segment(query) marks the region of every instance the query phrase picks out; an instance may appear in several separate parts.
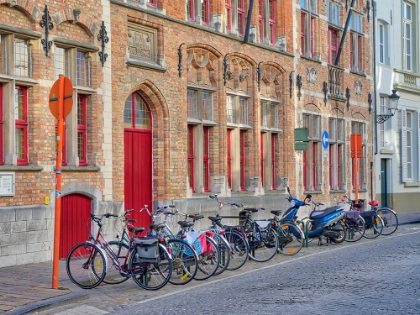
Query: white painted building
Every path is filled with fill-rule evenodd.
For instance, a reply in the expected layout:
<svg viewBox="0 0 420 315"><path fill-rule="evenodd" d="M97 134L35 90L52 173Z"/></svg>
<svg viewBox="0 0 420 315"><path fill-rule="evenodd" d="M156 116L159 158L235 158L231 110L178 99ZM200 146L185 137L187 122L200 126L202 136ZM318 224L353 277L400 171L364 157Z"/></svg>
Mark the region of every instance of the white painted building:
<svg viewBox="0 0 420 315"><path fill-rule="evenodd" d="M418 1L382 0L373 2L373 7L375 23L374 36L376 43L375 47L376 83L375 97L373 101L373 107L376 113L373 117L376 134L374 142L375 162L374 182L376 183L375 194L381 205L392 206L398 213L413 212L420 212L420 207L415 206L420 204L420 63L420 44L419 27L420 5ZM395 112L389 109L391 102L390 96L394 90L399 97L398 108Z"/></svg>

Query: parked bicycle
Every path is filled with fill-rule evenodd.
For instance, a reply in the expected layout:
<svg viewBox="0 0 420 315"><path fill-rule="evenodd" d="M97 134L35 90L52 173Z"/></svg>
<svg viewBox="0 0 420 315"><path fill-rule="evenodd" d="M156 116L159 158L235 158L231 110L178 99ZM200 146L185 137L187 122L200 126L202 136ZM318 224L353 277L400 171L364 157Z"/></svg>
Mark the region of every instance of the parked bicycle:
<svg viewBox="0 0 420 315"><path fill-rule="evenodd" d="M224 236L229 244L230 250L230 258L229 263L226 269L229 270L236 270L243 266L246 262L248 258L249 248L246 238L243 234L243 226L226 226L221 223L222 217L220 217L220 213L222 209L225 205L241 207L235 203L227 201L223 202L218 199L218 195L214 194L209 196L209 198L217 201L216 216L210 216L208 217L212 222L209 228L216 233L220 233L219 231L224 231Z"/></svg>
<svg viewBox="0 0 420 315"><path fill-rule="evenodd" d="M380 216L383 221L383 226L382 235L391 235L397 230L398 226L398 217L395 211L392 209L388 207L381 207L379 206L379 202L376 200L370 200L369 204L376 213Z"/></svg>
<svg viewBox="0 0 420 315"><path fill-rule="evenodd" d="M173 261L173 271L169 283L176 285L184 285L193 280L197 273L198 269L198 261L199 259L193 247L185 240L176 238L173 234L167 223L167 216L176 214L172 210L176 211L174 206L168 206L158 207L156 211L152 213L148 210L148 206L144 205L140 212L145 211L152 217L152 224L149 225L150 229L147 233L148 236L153 237L157 237L163 239L165 243L165 245L171 253ZM163 223L155 223L162 216L164 216Z"/></svg>
<svg viewBox="0 0 420 315"><path fill-rule="evenodd" d="M112 263L121 275L125 277L131 277L137 285L148 290L158 290L167 284L170 278L172 271L172 257L163 245L155 238L140 238L130 237L128 250L123 263L120 262L121 258L116 255L105 238L102 232L102 218L117 217L119 216L108 213L103 215L97 216L91 214L91 219L98 225L98 231L96 237L90 236L88 241L77 244L70 250L66 262L66 268L68 276L73 283L85 289L90 289L99 285L106 278L109 257ZM137 228L134 232L134 234L142 232L144 228Z"/></svg>
<svg viewBox="0 0 420 315"><path fill-rule="evenodd" d="M362 211L364 206L364 200L361 199L355 200L350 199L348 196L344 195L342 198L342 201L350 206L350 210L354 211L358 211L363 218L365 222L365 230L363 236L364 237L369 239L373 239L378 237L382 233L384 225L382 218L378 214L375 210L366 210Z"/></svg>
<svg viewBox="0 0 420 315"><path fill-rule="evenodd" d="M269 220L258 220L254 221L251 216L252 214L265 209L263 208L258 208L244 207L243 204L239 205L235 203L231 203L231 205L239 209L243 216L219 216L216 218L235 218L243 220L243 225L239 228L246 238L248 243L249 249L248 256L253 260L259 262L264 262L273 258L277 252L279 241L277 234ZM231 228L238 229L238 226L225 226L219 221L215 221L216 224L223 228Z"/></svg>
<svg viewBox="0 0 420 315"><path fill-rule="evenodd" d="M346 228L346 236L345 241L350 242L355 242L359 240L364 236L365 232L365 221L361 215L360 216L360 211L353 210L349 209L350 210L345 210L344 215L342 221ZM333 198L338 206L339 202L337 200L335 196ZM319 205L323 205L322 203Z"/></svg>

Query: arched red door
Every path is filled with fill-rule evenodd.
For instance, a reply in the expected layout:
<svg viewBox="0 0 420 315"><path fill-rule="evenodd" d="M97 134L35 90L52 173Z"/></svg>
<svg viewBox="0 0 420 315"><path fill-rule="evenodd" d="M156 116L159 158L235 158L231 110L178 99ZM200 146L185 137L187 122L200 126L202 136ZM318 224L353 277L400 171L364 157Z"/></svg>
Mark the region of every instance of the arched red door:
<svg viewBox="0 0 420 315"><path fill-rule="evenodd" d="M80 194L72 194L62 197L61 204L61 212L60 229L61 233L60 237L59 258L66 258L72 247L77 243L86 241L91 233L91 220L90 216L92 207L92 201L90 198Z"/></svg>
<svg viewBox="0 0 420 315"><path fill-rule="evenodd" d="M137 93L133 93L126 101L124 111L124 195L125 209L135 209L132 217L138 221L134 224L138 227L143 227L147 228L151 220L147 213L138 211L145 205L148 205L149 209L153 211L152 202L152 140L151 115L148 106L142 97Z"/></svg>

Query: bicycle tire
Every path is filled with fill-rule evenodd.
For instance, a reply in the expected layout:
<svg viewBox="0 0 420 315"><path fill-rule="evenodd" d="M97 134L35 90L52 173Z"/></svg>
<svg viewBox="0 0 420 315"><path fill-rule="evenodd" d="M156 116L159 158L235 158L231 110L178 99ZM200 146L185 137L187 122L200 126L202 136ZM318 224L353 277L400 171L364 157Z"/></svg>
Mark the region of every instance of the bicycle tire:
<svg viewBox="0 0 420 315"><path fill-rule="evenodd" d="M348 224L347 219L344 224L346 225L346 236L345 241L348 242L355 242L361 239L363 236L365 232L365 222L363 218L359 215L356 221L354 222L349 223Z"/></svg>
<svg viewBox="0 0 420 315"><path fill-rule="evenodd" d="M223 237L225 236L215 233L214 234L213 238L216 242L218 247L219 253L219 266L216 271L214 275L219 275L223 273L227 268L229 266L230 260L230 249L229 244L225 238Z"/></svg>
<svg viewBox="0 0 420 315"><path fill-rule="evenodd" d="M226 269L230 271L239 269L245 264L248 259L249 248L247 241L242 234L234 230L225 230L225 237L229 244L230 248L230 260L229 264Z"/></svg>
<svg viewBox="0 0 420 315"><path fill-rule="evenodd" d="M295 224L285 222L287 223L280 224L277 229L277 232L279 240L279 244L278 249L279 253L287 256L291 256L295 255L300 251L303 246L304 232Z"/></svg>
<svg viewBox="0 0 420 315"><path fill-rule="evenodd" d="M107 284L119 284L124 282L130 278L130 273L129 275L128 271L126 275L120 273L119 267L115 266L110 256L108 262L106 275L103 282ZM114 253L118 258L122 271L127 271L127 266L123 266L126 261L126 258L128 254L129 246L121 241L110 241L108 244Z"/></svg>
<svg viewBox="0 0 420 315"><path fill-rule="evenodd" d="M382 232L382 235L390 235L394 233L397 229L398 227L398 219L397 215L392 209L383 207L376 210L376 213L380 216L383 221L384 225Z"/></svg>
<svg viewBox="0 0 420 315"><path fill-rule="evenodd" d="M364 237L368 239L372 239L376 238L380 235L381 235L383 228L383 222L379 215L375 213L373 214L373 218L371 223L366 222L365 229ZM367 221L366 218L365 221Z"/></svg>
<svg viewBox="0 0 420 315"><path fill-rule="evenodd" d="M202 281L207 279L214 275L217 270L219 266L219 254L217 245L215 241L210 237L206 235L206 245L211 247L208 249L208 253L204 253L198 254L197 252L198 258L198 269L194 279Z"/></svg>
<svg viewBox="0 0 420 315"><path fill-rule="evenodd" d="M173 263L173 267L171 276L169 282L174 285L184 285L188 283L193 279L197 272L198 268L198 258L192 246L185 242L181 240L175 239L169 239L166 245L170 250L172 257Z"/></svg>
<svg viewBox="0 0 420 315"><path fill-rule="evenodd" d="M71 281L78 286L84 289L91 289L96 287L102 282L106 275L107 261L101 249L93 243L87 242L83 242L75 245L70 251L66 260L66 271Z"/></svg>
<svg viewBox="0 0 420 315"><path fill-rule="evenodd" d="M171 257L164 246L161 244L159 244L159 254L160 258L157 263L145 262L140 259L137 252L137 249L135 248L131 251L129 261L129 271L131 272L131 276L136 284L145 289L153 291L158 290L165 286L169 281L172 273L172 269L173 265Z"/></svg>
<svg viewBox="0 0 420 315"><path fill-rule="evenodd" d="M266 229L261 229L257 235L251 234L247 236L250 249L248 254L251 259L258 262L264 262L268 261L274 257L277 252L278 247L279 243L277 232L269 227Z"/></svg>

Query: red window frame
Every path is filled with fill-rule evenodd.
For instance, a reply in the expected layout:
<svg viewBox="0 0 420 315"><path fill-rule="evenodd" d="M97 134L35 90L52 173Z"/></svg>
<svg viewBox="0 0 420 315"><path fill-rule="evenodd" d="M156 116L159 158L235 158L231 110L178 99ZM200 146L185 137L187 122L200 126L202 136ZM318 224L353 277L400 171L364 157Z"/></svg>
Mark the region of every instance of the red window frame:
<svg viewBox="0 0 420 315"><path fill-rule="evenodd" d="M238 27L239 35L242 36L244 35L245 27L245 0L238 0L237 17L238 15Z"/></svg>
<svg viewBox="0 0 420 315"><path fill-rule="evenodd" d="M3 97L2 90L3 86L4 85L0 84L0 165L3 165L4 163L3 148L4 144L3 133L4 124L3 117Z"/></svg>
<svg viewBox="0 0 420 315"><path fill-rule="evenodd" d="M228 175L227 173L228 184L232 191L232 162L231 158L232 158L231 142L231 138L232 130L228 129L227 132L227 169Z"/></svg>
<svg viewBox="0 0 420 315"><path fill-rule="evenodd" d="M230 33L232 32L232 6L231 1L233 0L226 0L225 9L226 7L227 24L227 28Z"/></svg>
<svg viewBox="0 0 420 315"><path fill-rule="evenodd" d="M240 162L240 187L241 191L245 191L245 132L246 131L242 130L240 132Z"/></svg>
<svg viewBox="0 0 420 315"><path fill-rule="evenodd" d="M209 169L209 160L210 162L209 153L209 127L203 127L203 177L203 184L204 192L210 192L209 181L210 174Z"/></svg>
<svg viewBox="0 0 420 315"><path fill-rule="evenodd" d="M16 89L21 92L22 102L18 107L22 106L21 111L22 115L19 119L15 119L15 126L16 130L20 129L22 131L23 135L22 143L20 145L21 155L17 157L17 165L28 165L28 133L27 135L28 127L28 108L27 87L17 86L15 88L15 93L17 93ZM15 139L15 147L16 145L16 141L19 139ZM16 118L16 112L15 115Z"/></svg>
<svg viewBox="0 0 420 315"><path fill-rule="evenodd" d="M77 95L77 150L79 161L79 166L88 166L87 159L87 109L86 102L87 104L87 99L86 95ZM64 149L63 154L64 156Z"/></svg>
<svg viewBox="0 0 420 315"><path fill-rule="evenodd" d="M209 25L210 23L210 0L203 0L202 7L202 23L205 25Z"/></svg>
<svg viewBox="0 0 420 315"><path fill-rule="evenodd" d="M342 187L342 171L341 173L342 167L342 163L341 165L342 159L342 152L343 144L337 144L337 175L338 173L337 180L337 188L339 191Z"/></svg>
<svg viewBox="0 0 420 315"><path fill-rule="evenodd" d="M318 142L313 142L312 145L312 165L313 185L313 189L316 190L317 188L317 150Z"/></svg>
<svg viewBox="0 0 420 315"><path fill-rule="evenodd" d="M362 39L363 41L362 36L358 35L357 34L358 38L358 63L357 67L358 65L358 67L359 72L362 68Z"/></svg>
<svg viewBox="0 0 420 315"><path fill-rule="evenodd" d="M271 45L275 45L275 0L269 0L269 21L270 29Z"/></svg>
<svg viewBox="0 0 420 315"><path fill-rule="evenodd" d="M259 17L260 35L260 39L261 43L263 43L265 39L264 32L265 17L264 10L264 1L266 0L259 0L259 12L258 19Z"/></svg>
<svg viewBox="0 0 420 315"><path fill-rule="evenodd" d="M330 189L333 189L333 155L333 150L334 146L335 145L331 144L329 146L329 166L329 183Z"/></svg>
<svg viewBox="0 0 420 315"><path fill-rule="evenodd" d="M187 13L190 21L195 21L195 0L188 0L187 3Z"/></svg>
<svg viewBox="0 0 420 315"><path fill-rule="evenodd" d="M276 160L275 156L276 152L276 136L277 135L273 134L271 136L271 168L272 186L272 190L276 190L276 180L275 176L276 172Z"/></svg>
<svg viewBox="0 0 420 315"><path fill-rule="evenodd" d="M263 187L264 185L265 178L264 174L265 168L264 153L265 155L264 148L265 143L264 138L264 133L261 133L260 138L260 158L261 176L261 183Z"/></svg>
<svg viewBox="0 0 420 315"><path fill-rule="evenodd" d="M188 149L187 155L188 167L189 182L190 188L191 188L193 193L195 192L194 175L194 126L192 125L188 125L188 131L187 135Z"/></svg>
<svg viewBox="0 0 420 315"><path fill-rule="evenodd" d="M148 0L147 3L147 5L153 7L157 7L157 0Z"/></svg>
<svg viewBox="0 0 420 315"><path fill-rule="evenodd" d="M331 64L333 64L337 55L338 47L337 48L338 42L338 40L337 31L331 28L329 28L328 31L328 62ZM333 56L333 52L334 54L334 59Z"/></svg>
<svg viewBox="0 0 420 315"><path fill-rule="evenodd" d="M353 42L354 38L354 34L352 33L350 33L350 69L353 70L354 68L354 46Z"/></svg>
<svg viewBox="0 0 420 315"><path fill-rule="evenodd" d="M300 33L301 39L301 43L302 55L304 56L306 52L306 45L305 41L306 29L305 30L306 13L303 13L302 11L301 16L301 35Z"/></svg>

